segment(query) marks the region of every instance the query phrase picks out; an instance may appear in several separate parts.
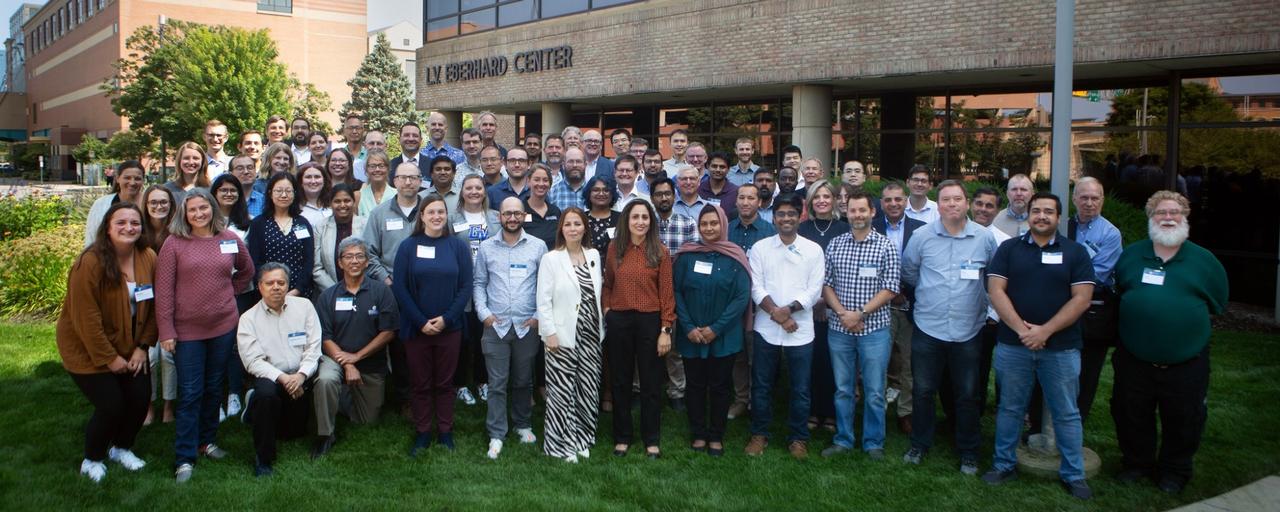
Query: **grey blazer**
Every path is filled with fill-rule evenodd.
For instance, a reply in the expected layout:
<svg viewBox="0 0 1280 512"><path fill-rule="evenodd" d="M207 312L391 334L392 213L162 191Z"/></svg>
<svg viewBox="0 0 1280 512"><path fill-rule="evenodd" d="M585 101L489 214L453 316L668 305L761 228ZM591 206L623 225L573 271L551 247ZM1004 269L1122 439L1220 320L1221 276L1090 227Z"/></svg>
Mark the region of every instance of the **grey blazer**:
<svg viewBox="0 0 1280 512"><path fill-rule="evenodd" d="M320 293L337 283L340 276L334 256L338 242L337 237L337 226L334 216L329 216L323 224L317 228L317 239L315 243L315 253L313 269L314 290L318 298ZM356 215L352 221L352 236L359 237L364 231L367 217Z"/></svg>

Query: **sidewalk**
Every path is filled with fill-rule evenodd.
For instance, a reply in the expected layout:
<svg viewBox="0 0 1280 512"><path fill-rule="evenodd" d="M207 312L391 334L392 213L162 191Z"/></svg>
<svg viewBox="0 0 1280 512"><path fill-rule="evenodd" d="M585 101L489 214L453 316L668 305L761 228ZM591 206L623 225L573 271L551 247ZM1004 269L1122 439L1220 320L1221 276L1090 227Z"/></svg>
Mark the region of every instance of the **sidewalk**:
<svg viewBox="0 0 1280 512"><path fill-rule="evenodd" d="M1272 475L1215 497L1175 509L1170 512L1218 512L1222 511L1243 512L1267 512L1280 510L1280 476Z"/></svg>

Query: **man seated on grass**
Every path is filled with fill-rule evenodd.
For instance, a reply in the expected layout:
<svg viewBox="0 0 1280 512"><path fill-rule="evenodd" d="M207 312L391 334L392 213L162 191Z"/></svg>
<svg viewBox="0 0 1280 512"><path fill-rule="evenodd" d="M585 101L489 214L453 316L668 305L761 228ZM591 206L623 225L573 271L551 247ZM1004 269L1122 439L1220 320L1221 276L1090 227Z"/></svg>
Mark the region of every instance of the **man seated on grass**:
<svg viewBox="0 0 1280 512"><path fill-rule="evenodd" d="M310 401L304 396L316 372L320 351L321 331L316 312L309 299L288 295L290 270L285 264L270 262L259 268L258 287L262 300L241 316L237 336L239 353L246 370L255 380L247 395L242 420L252 425L256 458L254 471L256 476L270 476L276 455L276 437L288 439L301 436L305 429Z"/></svg>
<svg viewBox="0 0 1280 512"><path fill-rule="evenodd" d="M394 337L399 324L397 306L392 290L382 282L365 277L368 266L367 244L359 237L349 237L338 245L339 265L343 273L343 280L323 292L316 303L322 335L322 352L313 399L315 409L317 438L311 452L313 459L325 455L335 442L335 417L340 408L354 423L365 424L378 420L384 397L385 379L388 369L386 347Z"/></svg>

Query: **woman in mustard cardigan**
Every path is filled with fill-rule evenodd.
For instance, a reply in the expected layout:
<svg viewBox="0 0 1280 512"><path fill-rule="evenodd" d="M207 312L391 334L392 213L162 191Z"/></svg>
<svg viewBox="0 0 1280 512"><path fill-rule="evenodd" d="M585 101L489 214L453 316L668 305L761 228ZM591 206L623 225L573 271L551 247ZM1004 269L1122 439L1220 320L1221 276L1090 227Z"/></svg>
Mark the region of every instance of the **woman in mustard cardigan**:
<svg viewBox="0 0 1280 512"><path fill-rule="evenodd" d="M98 230L94 241L80 256L70 271L65 299L57 325L57 345L65 367L73 380L94 407L94 412L86 427L84 453L80 472L96 483L106 475L105 460L109 457L131 471L140 470L146 464L131 451L147 412L151 391L146 348L156 343L157 329L154 313L153 275L156 255L143 236L144 227L141 209L131 203L122 202L111 206Z"/></svg>

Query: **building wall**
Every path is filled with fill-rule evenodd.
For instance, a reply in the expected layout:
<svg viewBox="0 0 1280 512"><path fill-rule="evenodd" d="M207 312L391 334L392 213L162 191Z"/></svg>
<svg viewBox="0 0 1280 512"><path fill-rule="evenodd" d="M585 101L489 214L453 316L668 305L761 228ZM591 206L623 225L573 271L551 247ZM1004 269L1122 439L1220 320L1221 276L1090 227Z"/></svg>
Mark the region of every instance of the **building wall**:
<svg viewBox="0 0 1280 512"><path fill-rule="evenodd" d="M419 107L459 110L570 98L590 98L775 84L1051 66L1053 61L1054 2L982 0L905 0L900 2L809 0L653 0L587 14L569 16L427 44L419 50L418 80L423 84L429 66L569 44L575 48L572 67L528 76L510 72L501 77L419 87ZM1076 5L1077 65L1280 51L1280 12L1257 0L1227 0L1209 3L1198 0L1166 0L1157 9L1147 0L1079 0Z"/></svg>
<svg viewBox="0 0 1280 512"><path fill-rule="evenodd" d="M407 21L403 21L393 25L369 32L368 43L368 51L372 51L377 41L377 34L385 33L391 45L393 55L399 60L412 89L416 90L416 49L422 46L422 33L419 27Z"/></svg>
<svg viewBox="0 0 1280 512"><path fill-rule="evenodd" d="M20 6L10 17L10 37L5 41L6 49L5 61L6 67L4 86L7 91L14 92L25 92L26 88L25 64L26 33L23 29L23 25L40 10L40 5L27 3Z"/></svg>
<svg viewBox="0 0 1280 512"><path fill-rule="evenodd" d="M61 127L86 130L102 138L127 127L127 121L111 113L109 102L97 87L115 73L110 64L123 55L125 40L138 27L157 24L160 15L191 22L230 25L253 29L268 29L279 49L279 57L302 82L310 82L330 95L334 110L326 114L325 120L338 127L336 110L351 93L345 82L354 74L365 53L365 1L313 0L294 0L293 14L258 13L256 0L221 0L214 2L195 0L111 0L105 8L46 47L29 55L27 63L30 95L27 104L34 107L28 115L28 129L34 132L49 130L51 139ZM66 3L57 0L40 11L24 28L28 33L62 8Z"/></svg>

